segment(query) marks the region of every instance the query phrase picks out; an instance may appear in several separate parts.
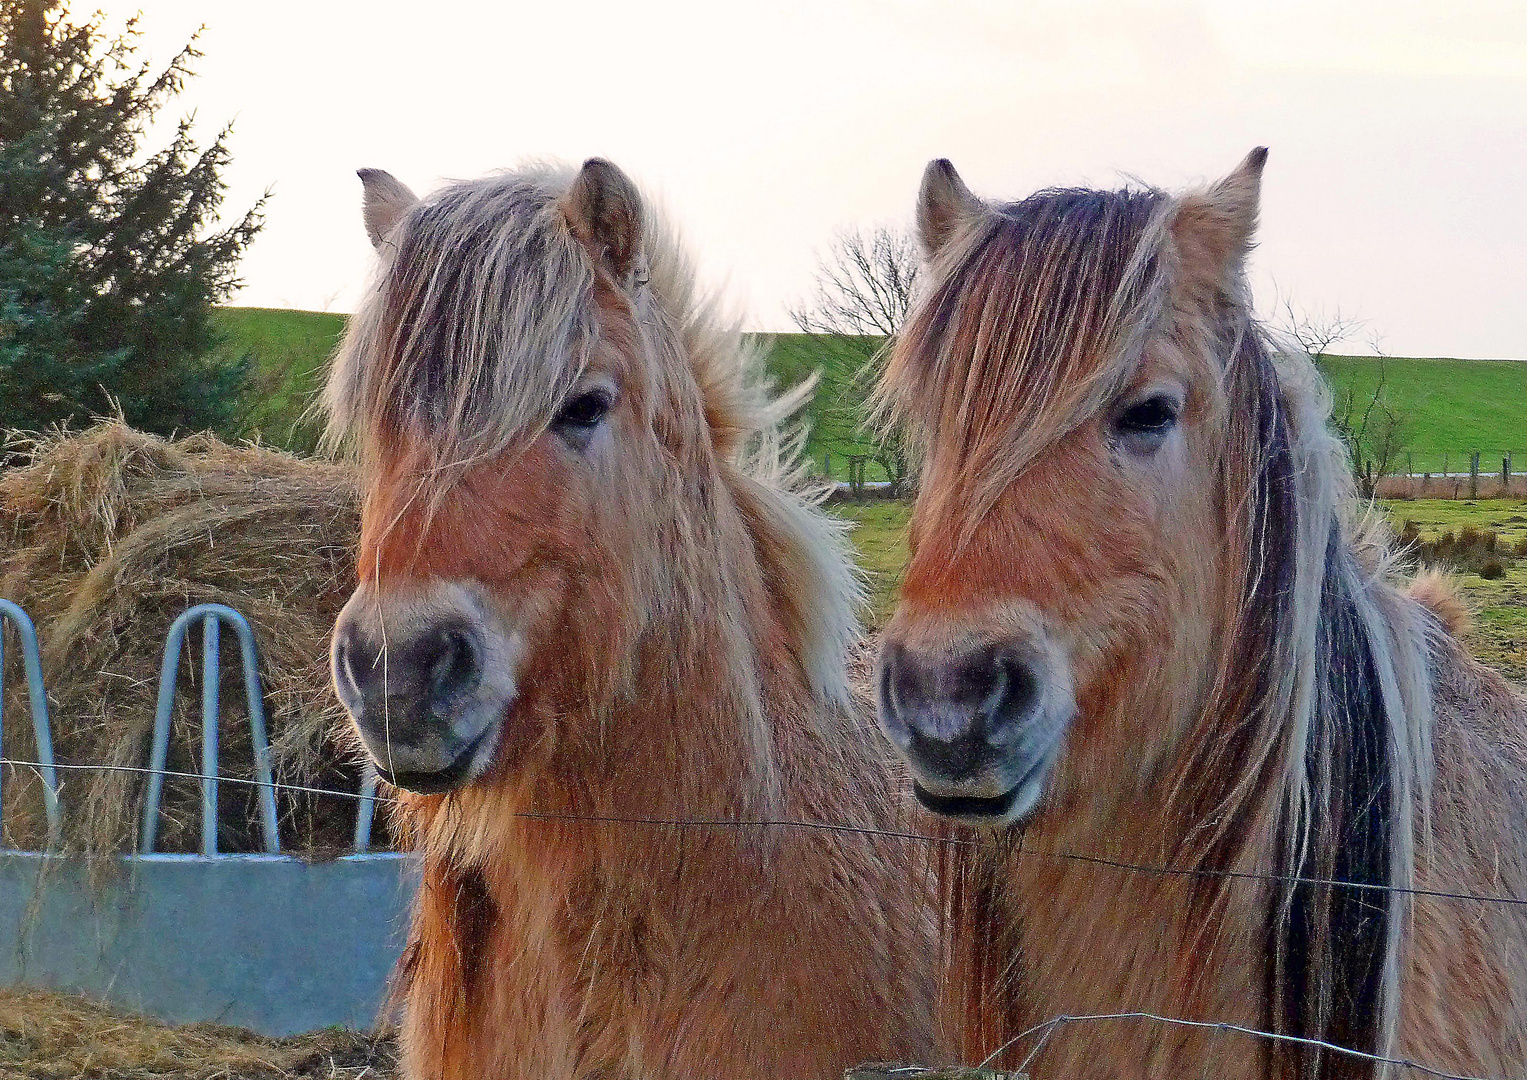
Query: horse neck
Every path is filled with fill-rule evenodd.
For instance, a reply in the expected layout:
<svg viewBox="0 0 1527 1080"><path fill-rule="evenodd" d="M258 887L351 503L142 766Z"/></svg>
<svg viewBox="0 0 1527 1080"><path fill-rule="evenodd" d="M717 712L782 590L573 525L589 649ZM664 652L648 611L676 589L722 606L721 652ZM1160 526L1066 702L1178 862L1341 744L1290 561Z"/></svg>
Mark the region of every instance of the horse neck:
<svg viewBox="0 0 1527 1080"><path fill-rule="evenodd" d="M656 814L764 816L781 812L788 778L780 775L781 761L792 758L803 728L822 706L806 686L792 657L777 599L772 595L750 532L721 481L691 505L709 504L714 512L699 531L691 523L679 556L685 565L666 576L669 594L653 606L657 615L640 636L630 677L609 722L626 734L610 785Z"/></svg>

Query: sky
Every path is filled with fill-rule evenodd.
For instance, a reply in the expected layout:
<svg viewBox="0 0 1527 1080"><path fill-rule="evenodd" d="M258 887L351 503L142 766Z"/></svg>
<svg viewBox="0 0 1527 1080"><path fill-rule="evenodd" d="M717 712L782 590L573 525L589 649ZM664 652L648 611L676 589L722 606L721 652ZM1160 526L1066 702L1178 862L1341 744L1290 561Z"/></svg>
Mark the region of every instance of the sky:
<svg viewBox="0 0 1527 1080"><path fill-rule="evenodd" d="M228 211L240 211L270 188L266 227L245 258L237 304L350 311L371 256L361 223L358 166L386 168L419 192L533 158L610 157L665 209L694 254L702 275L753 329L790 329L786 306L810 292L816 260L844 226L908 225L923 165L947 156L978 195L1011 200L1051 184L1117 186L1130 178L1174 190L1225 174L1255 145L1269 145L1259 245L1251 259L1258 308L1359 322L1344 351L1527 359L1527 2L1217 0L1195 3L832 0L768 3L352 3L347 0L141 0L145 50L163 61L203 23L197 76L170 112L194 111L206 138L231 119ZM140 6L105 0L107 27L117 26Z"/></svg>

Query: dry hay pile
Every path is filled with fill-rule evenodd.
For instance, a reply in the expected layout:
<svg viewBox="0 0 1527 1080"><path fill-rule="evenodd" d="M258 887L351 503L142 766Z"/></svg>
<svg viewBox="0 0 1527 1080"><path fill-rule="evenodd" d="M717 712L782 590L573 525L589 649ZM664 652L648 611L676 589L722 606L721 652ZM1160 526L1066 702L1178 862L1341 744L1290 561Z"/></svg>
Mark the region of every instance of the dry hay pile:
<svg viewBox="0 0 1527 1080"><path fill-rule="evenodd" d="M396 1047L390 1038L333 1028L286 1039L265 1038L241 1029L208 1024L172 1027L145 1018L120 1014L81 998L43 991L0 990L0 1080L25 1077L34 1080L81 1077L96 1080L149 1080L153 1078L184 1078L190 1080L283 1080L300 1077L352 1080L387 1080L397 1075Z"/></svg>
<svg viewBox="0 0 1527 1080"><path fill-rule="evenodd" d="M20 447L22 464L0 470L0 595L19 603L38 625L57 761L143 767L147 762L164 640L172 620L190 604L221 601L243 613L255 631L277 780L355 792L359 775L327 673L327 643L335 616L353 587L358 508L352 472L340 464L304 459L263 447L231 447L206 434L168 441L105 422L83 433L47 437ZM60 774L67 849L91 854L132 850L136 846L146 779L141 773L66 770ZM318 854L348 846L355 821L355 800L278 793L283 848ZM237 639L227 627L222 632L222 715L219 772L226 777L252 778L252 758ZM193 628L182 654L168 769L194 772L200 769L201 634ZM6 769L3 844L37 849L44 841L39 781L26 770ZM199 848L200 804L196 781L166 780L158 850L191 852ZM260 850L253 786L219 784L219 847L223 851ZM22 759L33 754L19 647L13 633L6 654L6 755Z"/></svg>

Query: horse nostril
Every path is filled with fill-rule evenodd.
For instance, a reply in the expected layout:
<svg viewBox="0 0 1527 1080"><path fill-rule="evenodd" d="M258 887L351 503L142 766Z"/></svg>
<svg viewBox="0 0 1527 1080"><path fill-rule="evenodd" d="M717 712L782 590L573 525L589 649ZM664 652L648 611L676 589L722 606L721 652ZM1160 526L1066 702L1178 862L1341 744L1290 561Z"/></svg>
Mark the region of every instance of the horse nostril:
<svg viewBox="0 0 1527 1080"><path fill-rule="evenodd" d="M379 652L370 646L354 627L348 623L341 625L336 634L335 655L336 683L340 689L342 700L353 699L350 703L358 705L360 699L366 695L368 685L378 664Z"/></svg>
<svg viewBox="0 0 1527 1080"><path fill-rule="evenodd" d="M999 743L1030 718L1037 708L1040 696L1040 681L1035 669L1026 659L1004 650L991 657L991 674L985 678L989 689L980 708L988 738Z"/></svg>
<svg viewBox="0 0 1527 1080"><path fill-rule="evenodd" d="M482 670L481 651L470 628L453 621L426 630L417 637L383 643L362 627L343 621L336 630L333 652L334 681L341 700L355 716L381 709L393 721L400 715L398 708L417 708L422 717L436 710L450 711L480 686Z"/></svg>
<svg viewBox="0 0 1527 1080"><path fill-rule="evenodd" d="M425 682L431 701L440 702L471 692L477 685L480 669L477 652L471 637L460 629L441 629L425 647L434 655L420 656L428 668Z"/></svg>
<svg viewBox="0 0 1527 1080"><path fill-rule="evenodd" d="M1015 656L1005 655L998 661L1005 675L1005 692L999 704L1003 711L1014 716L1024 716L1031 712L1039 696L1039 680L1031 664Z"/></svg>
<svg viewBox="0 0 1527 1080"><path fill-rule="evenodd" d="M888 696L889 704L893 712L916 711L927 704L931 697L937 697L936 681L920 662L920 658L899 646L892 646L887 654L883 692Z"/></svg>

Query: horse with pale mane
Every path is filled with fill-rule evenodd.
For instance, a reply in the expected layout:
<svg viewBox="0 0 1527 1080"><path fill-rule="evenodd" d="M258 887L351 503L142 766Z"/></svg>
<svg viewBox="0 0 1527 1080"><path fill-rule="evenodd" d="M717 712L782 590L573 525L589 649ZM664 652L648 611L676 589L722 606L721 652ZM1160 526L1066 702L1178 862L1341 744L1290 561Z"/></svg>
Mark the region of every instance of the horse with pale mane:
<svg viewBox="0 0 1527 1080"><path fill-rule="evenodd" d="M982 828L983 844L952 850L947 871L966 1058L983 1057L1050 1016L1139 1012L1210 1024L1207 1030L1132 1018L1052 1028L1032 1061L1035 1074L1072 1080L1106 1076L1373 1076L1386 1068L1319 1043L1482 1077L1522 1076L1527 1059L1527 703L1459 646L1462 609L1440 578L1400 579L1384 528L1354 500L1345 452L1327 430L1324 391L1308 357L1280 354L1251 313L1243 265L1254 235L1265 149L1216 184L1175 198L1154 190L1051 190L1005 205L977 199L945 160L927 167L916 214L928 265L923 294L887 363L881 400L921 441L926 463L910 530L912 553L899 608L885 633L877 673L881 723L909 762L920 801L949 820ZM1246 1043L1217 1021L1289 1036Z"/></svg>
<svg viewBox="0 0 1527 1080"><path fill-rule="evenodd" d="M696 298L690 268L622 172L595 158L576 171L537 166L447 187L421 200L387 173L363 171L365 224L378 253L376 278L347 329L327 386L333 433L354 444L364 477L358 588L337 621L333 646L334 682L423 859L423 880L400 973L405 1071L411 1077L835 1077L856 1061L932 1054L938 935L932 862L921 848L887 836L729 824L793 819L894 829L902 802L891 755L867 710L855 710L846 674L860 589L840 531L797 491L779 430L805 391L771 402L738 335Z"/></svg>

